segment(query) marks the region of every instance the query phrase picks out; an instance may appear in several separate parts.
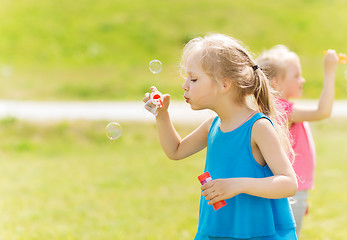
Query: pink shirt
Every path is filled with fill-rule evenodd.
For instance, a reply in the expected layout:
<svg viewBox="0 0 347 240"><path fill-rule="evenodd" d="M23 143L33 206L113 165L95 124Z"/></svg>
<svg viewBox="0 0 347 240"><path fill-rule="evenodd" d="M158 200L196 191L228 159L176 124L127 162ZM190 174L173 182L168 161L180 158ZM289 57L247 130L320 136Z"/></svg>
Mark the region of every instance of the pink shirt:
<svg viewBox="0 0 347 240"><path fill-rule="evenodd" d="M315 147L310 127L308 122L297 122L293 123L289 130L292 136L293 143L293 147L295 154L295 159L293 165L294 171L296 172L298 183L298 190L305 190L313 188L314 176L315 161L316 157L315 151ZM278 99L280 104L285 112L285 116L288 120L293 108L293 103L287 101L283 99Z"/></svg>

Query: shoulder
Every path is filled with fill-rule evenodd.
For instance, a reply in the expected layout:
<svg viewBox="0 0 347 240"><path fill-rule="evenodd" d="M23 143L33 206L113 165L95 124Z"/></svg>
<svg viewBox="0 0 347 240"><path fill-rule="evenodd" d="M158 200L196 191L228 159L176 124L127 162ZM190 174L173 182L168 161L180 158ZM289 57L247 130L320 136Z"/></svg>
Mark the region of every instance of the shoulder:
<svg viewBox="0 0 347 240"><path fill-rule="evenodd" d="M202 123L200 127L204 129L205 130L207 131L205 132L209 132L209 131L212 125L216 123L218 119L218 117L213 116L211 117L210 117Z"/></svg>
<svg viewBox="0 0 347 240"><path fill-rule="evenodd" d="M252 139L257 142L260 141L264 141L265 139L270 137L277 133L272 123L268 118L262 117L255 121L255 122L252 129Z"/></svg>
<svg viewBox="0 0 347 240"><path fill-rule="evenodd" d="M271 120L270 120L266 117L261 117L255 121L253 127L255 129L272 128L274 128L272 123Z"/></svg>
<svg viewBox="0 0 347 240"><path fill-rule="evenodd" d="M216 122L218 118L218 116L212 116L210 117L203 122L203 124L207 124L205 125L211 126L213 122Z"/></svg>

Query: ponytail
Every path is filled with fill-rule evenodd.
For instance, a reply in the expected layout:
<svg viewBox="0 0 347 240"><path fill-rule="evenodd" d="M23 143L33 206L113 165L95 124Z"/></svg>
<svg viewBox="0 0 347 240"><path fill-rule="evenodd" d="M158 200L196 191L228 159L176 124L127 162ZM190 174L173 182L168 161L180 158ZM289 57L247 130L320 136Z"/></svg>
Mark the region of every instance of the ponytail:
<svg viewBox="0 0 347 240"><path fill-rule="evenodd" d="M266 75L265 77L264 73L258 68L254 70L254 80L255 78L254 85L254 90L253 94L259 108L260 112L264 113L265 115L270 117L272 112L273 112L273 108L269 85L267 82Z"/></svg>
<svg viewBox="0 0 347 240"><path fill-rule="evenodd" d="M288 122L283 121L285 113L276 100L274 96L273 91L268 82L267 78L261 69L255 70L254 71L255 86L253 94L259 109L259 111L269 117L272 121L277 133L278 133L281 143L285 150L288 156L293 164L295 154L292 147L292 140L289 133Z"/></svg>

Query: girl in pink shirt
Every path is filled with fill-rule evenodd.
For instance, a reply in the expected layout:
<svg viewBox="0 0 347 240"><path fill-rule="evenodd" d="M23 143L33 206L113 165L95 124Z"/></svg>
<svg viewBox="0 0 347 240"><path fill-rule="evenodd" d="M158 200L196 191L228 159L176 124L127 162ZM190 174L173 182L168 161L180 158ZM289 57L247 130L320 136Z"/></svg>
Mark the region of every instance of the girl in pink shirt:
<svg viewBox="0 0 347 240"><path fill-rule="evenodd" d="M290 132L292 136L292 143L295 154L295 158L293 162L293 167L296 173L298 182L298 191L294 198L292 207L297 226L296 231L299 238L299 236L303 218L308 208L307 202L308 194L308 190L313 188L315 160L315 149L311 131L308 122L320 120L330 117L334 99L335 74L338 62L338 56L334 50L328 50L324 60L324 78L323 89L317 107L312 109L304 108L298 104L294 104L288 99L301 97L305 80L302 76L300 61L297 54L288 50L288 48L282 45L278 45L264 52L257 60L258 64L266 74L274 90L277 91L279 104L285 110L286 114L284 121L288 124Z"/></svg>

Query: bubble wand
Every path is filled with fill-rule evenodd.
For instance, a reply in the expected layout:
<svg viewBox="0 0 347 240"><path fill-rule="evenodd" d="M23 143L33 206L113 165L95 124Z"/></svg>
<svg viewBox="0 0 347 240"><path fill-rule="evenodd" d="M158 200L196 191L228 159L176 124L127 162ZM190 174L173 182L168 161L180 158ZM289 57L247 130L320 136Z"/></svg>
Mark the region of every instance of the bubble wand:
<svg viewBox="0 0 347 240"><path fill-rule="evenodd" d="M162 98L163 99L162 95L159 91L155 91L150 94L150 98L153 104L157 106L163 107L163 102Z"/></svg>

